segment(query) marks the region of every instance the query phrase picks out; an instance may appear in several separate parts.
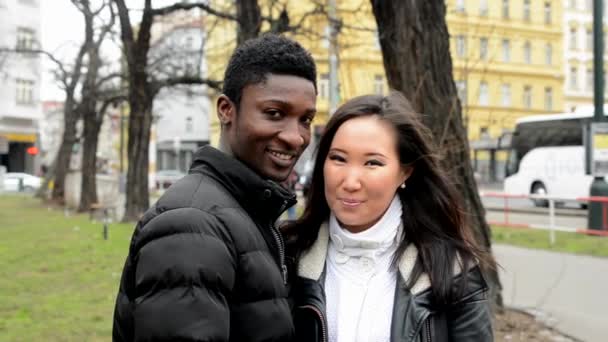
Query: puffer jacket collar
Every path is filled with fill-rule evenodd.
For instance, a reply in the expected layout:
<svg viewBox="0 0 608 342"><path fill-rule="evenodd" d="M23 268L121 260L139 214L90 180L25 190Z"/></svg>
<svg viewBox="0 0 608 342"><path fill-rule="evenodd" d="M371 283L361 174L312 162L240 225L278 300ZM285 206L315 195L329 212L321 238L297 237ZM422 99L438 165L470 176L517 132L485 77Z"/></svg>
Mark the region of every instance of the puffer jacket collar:
<svg viewBox="0 0 608 342"><path fill-rule="evenodd" d="M296 197L277 183L264 179L240 161L210 146L204 146L195 153L194 161L188 173L202 173L212 178L226 188L239 203L257 223L264 226L273 224L284 210L296 203Z"/></svg>

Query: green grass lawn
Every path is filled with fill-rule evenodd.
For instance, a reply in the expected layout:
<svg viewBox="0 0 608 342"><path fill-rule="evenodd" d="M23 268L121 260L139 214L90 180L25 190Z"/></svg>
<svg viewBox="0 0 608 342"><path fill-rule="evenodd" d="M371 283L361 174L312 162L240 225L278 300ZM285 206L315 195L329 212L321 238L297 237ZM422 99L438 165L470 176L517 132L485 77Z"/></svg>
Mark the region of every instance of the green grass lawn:
<svg viewBox="0 0 608 342"><path fill-rule="evenodd" d="M493 226L492 229L492 239L494 243L501 243L536 249L543 249L557 252L561 252L590 255L604 257L608 257L608 237L598 236L593 236L575 233L563 232L559 231L555 232L555 244L551 247L549 237L549 231L545 230L538 230L513 228Z"/></svg>
<svg viewBox="0 0 608 342"><path fill-rule="evenodd" d="M48 208L32 197L0 195L0 341L110 341L114 301L133 226L129 224L111 224L108 241L103 240L101 223L91 223L86 215L76 215L65 217L63 211ZM549 247L548 232L494 227L493 232L494 242L512 244L526 247L602 256L608 256L608 238L603 238L558 232L555 246Z"/></svg>
<svg viewBox="0 0 608 342"><path fill-rule="evenodd" d="M113 307L122 268L127 252L132 229L130 224L110 224L109 240L103 240L101 223L91 223L86 215L76 215L65 217L63 211L50 209L31 197L1 195L0 203L0 341L110 341Z"/></svg>

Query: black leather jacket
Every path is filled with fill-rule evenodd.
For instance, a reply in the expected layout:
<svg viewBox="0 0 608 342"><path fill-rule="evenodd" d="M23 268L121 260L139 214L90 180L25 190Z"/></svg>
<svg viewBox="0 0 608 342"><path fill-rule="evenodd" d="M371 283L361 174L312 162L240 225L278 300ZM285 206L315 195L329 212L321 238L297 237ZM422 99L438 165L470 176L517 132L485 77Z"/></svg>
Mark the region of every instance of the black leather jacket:
<svg viewBox="0 0 608 342"><path fill-rule="evenodd" d="M476 342L493 341L493 336L490 311L486 295L487 285L478 266L473 267L467 275L467 285L463 292L457 292L457 285L462 280L460 275L456 275L454 291L460 294L447 306L440 308L433 307L432 294L428 285L417 283L410 289L405 286L407 274L412 267L402 260L399 264L399 274L395 293L391 327L391 342L418 341L424 342L449 341L467 341ZM323 246L315 252L316 256L311 259L318 265L311 265L305 256L300 262L309 263L307 266L299 265L299 274L293 283L292 294L297 341L316 342L314 341L326 342L328 337L325 306L326 302L323 285L325 276ZM312 274L301 275L302 268L321 270L320 275ZM405 254L410 254L407 260L415 260L415 247L411 246ZM324 239L321 231L320 238Z"/></svg>

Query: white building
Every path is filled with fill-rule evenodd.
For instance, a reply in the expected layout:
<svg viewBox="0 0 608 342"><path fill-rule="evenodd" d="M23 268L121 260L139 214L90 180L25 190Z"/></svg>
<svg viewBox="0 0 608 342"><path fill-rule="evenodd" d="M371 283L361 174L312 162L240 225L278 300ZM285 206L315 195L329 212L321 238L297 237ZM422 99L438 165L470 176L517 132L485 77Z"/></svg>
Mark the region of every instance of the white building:
<svg viewBox="0 0 608 342"><path fill-rule="evenodd" d="M200 85L180 85L175 87L165 88L156 96L153 107L153 112L155 119L155 141L151 141L150 150L151 154L150 158L151 164L155 161L155 165L151 165L151 170L176 170L187 171L191 163L194 152L200 147L209 143L210 104L207 87ZM150 56L150 67L156 80L167 79L182 76L196 76L205 77L206 65L203 56L204 33L202 21L196 14L195 15L175 16L161 22L154 24L153 39Z"/></svg>
<svg viewBox="0 0 608 342"><path fill-rule="evenodd" d="M39 48L40 34L40 0L0 0L0 49L5 51L0 53L0 165L5 165L9 171L24 171L30 173L38 172L35 155L38 139L38 123L42 116L42 109L40 99L41 67L41 57L36 54L5 52L9 50L25 50Z"/></svg>
<svg viewBox="0 0 608 342"><path fill-rule="evenodd" d="M564 0L564 15L563 19L564 35L564 71L565 75L564 92L565 99L564 100L565 111L573 111L578 107L592 105L594 101L593 42L593 0ZM604 0L604 51L608 51L608 44L606 44L606 26L608 14L608 7ZM604 57L605 66L607 56L605 52Z"/></svg>

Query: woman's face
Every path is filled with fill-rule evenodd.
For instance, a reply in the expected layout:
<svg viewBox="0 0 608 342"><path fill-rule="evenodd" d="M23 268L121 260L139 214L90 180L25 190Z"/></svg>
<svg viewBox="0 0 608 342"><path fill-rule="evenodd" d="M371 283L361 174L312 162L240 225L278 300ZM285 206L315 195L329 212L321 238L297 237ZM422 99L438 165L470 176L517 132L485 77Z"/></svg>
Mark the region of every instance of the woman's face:
<svg viewBox="0 0 608 342"><path fill-rule="evenodd" d="M329 207L344 228L356 233L368 229L380 219L390 204L398 188L411 174L411 168L403 169L398 156L396 132L390 124L383 121L376 115L370 115L349 120L343 123L337 130L324 163L325 194Z"/></svg>

